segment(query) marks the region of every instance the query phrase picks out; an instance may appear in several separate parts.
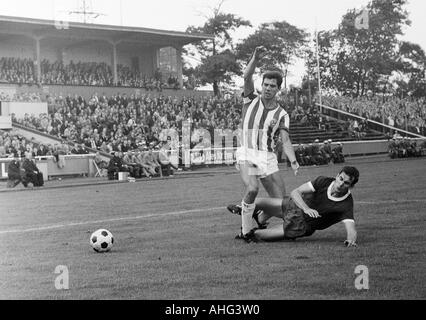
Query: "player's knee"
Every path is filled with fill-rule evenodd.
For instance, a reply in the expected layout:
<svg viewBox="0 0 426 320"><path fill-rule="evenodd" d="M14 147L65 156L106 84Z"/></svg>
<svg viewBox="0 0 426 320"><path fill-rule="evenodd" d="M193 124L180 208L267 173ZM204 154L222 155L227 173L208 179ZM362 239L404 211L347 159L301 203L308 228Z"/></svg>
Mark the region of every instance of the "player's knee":
<svg viewBox="0 0 426 320"><path fill-rule="evenodd" d="M257 195L259 191L259 187L258 186L254 186L250 185L247 188L247 195L252 198L255 198Z"/></svg>

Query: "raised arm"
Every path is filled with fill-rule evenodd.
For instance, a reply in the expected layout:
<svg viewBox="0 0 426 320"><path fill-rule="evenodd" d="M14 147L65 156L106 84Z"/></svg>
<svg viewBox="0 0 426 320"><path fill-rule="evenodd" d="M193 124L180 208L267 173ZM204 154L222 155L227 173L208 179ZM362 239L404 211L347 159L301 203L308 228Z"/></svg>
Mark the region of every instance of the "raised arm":
<svg viewBox="0 0 426 320"><path fill-rule="evenodd" d="M310 208L303 199L302 195L305 194L313 193L312 187L310 183L308 182L295 189L291 192L290 196L298 207L304 211L305 213L311 217L316 218L320 217L319 213L315 210Z"/></svg>
<svg viewBox="0 0 426 320"><path fill-rule="evenodd" d="M264 51L264 47L260 46L256 47L254 52L244 72L244 96L248 96L250 94L254 91L254 87L253 76L254 73L258 63L263 56Z"/></svg>

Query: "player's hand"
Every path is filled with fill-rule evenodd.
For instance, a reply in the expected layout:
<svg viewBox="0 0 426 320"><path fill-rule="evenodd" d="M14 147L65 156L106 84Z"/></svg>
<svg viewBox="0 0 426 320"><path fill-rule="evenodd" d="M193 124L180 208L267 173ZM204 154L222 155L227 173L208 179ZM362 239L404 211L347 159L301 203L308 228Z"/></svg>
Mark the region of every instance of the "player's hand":
<svg viewBox="0 0 426 320"><path fill-rule="evenodd" d="M263 46L259 46L255 48L254 55L255 60L259 61L260 60L266 55L266 48Z"/></svg>
<svg viewBox="0 0 426 320"><path fill-rule="evenodd" d="M313 218L317 218L321 217L318 212L319 211L317 211L313 209L306 209L308 210L304 210L305 214L307 214L309 216Z"/></svg>
<svg viewBox="0 0 426 320"><path fill-rule="evenodd" d="M345 246L348 247L357 247L357 245L355 241L345 240L344 243Z"/></svg>
<svg viewBox="0 0 426 320"><path fill-rule="evenodd" d="M291 163L291 166L294 172L295 176L297 176L299 168L300 168L300 166L297 161L295 163Z"/></svg>

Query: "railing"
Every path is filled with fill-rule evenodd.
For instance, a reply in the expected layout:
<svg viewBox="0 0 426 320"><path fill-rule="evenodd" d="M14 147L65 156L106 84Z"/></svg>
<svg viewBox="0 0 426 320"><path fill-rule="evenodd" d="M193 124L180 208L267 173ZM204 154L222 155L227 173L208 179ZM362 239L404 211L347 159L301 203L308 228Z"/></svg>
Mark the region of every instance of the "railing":
<svg viewBox="0 0 426 320"><path fill-rule="evenodd" d="M23 125L16 122L13 122L12 124L14 128L21 129L20 134L26 138L27 140L31 140L31 138L35 137L38 143L43 143L50 144L48 143L56 144L54 143L60 144L64 141L69 147L74 146L75 142L62 139L56 136L53 136L35 129L27 127ZM103 159L110 159L112 156L108 153L88 147L85 148L91 153L99 152Z"/></svg>
<svg viewBox="0 0 426 320"><path fill-rule="evenodd" d="M92 86L68 85L59 85L47 84L39 86L37 85L21 85L1 83L0 85L2 89L10 87L16 94L25 93L38 93L43 97L47 95L55 95L57 96L65 94L70 94L73 96L76 94L89 100L94 93L98 93L98 95L105 95L109 97L118 93L127 95L128 97L133 94L135 95L148 94L152 96L157 96L161 95L166 96L175 96L179 97L186 96L211 96L213 92L209 91L188 90L182 89L169 89L165 88L161 91L154 90L150 90L143 88L122 87Z"/></svg>
<svg viewBox="0 0 426 320"><path fill-rule="evenodd" d="M92 162L96 154L89 154L87 155L66 155L60 156L59 161L53 156L34 157L37 166L43 174L43 178L47 181L50 177L59 176L68 176L72 175L85 176L94 176L96 171ZM14 158L0 158L0 178L7 179L7 173L8 165ZM19 157L18 160L22 160Z"/></svg>
<svg viewBox="0 0 426 320"><path fill-rule="evenodd" d="M60 176L74 175L94 177L96 172L93 162L95 154L86 154L84 155L65 155L59 156L59 161L53 156L49 156L35 157L37 166L43 174L45 180L51 177ZM236 152L237 148L215 148L193 149L181 149L181 155L179 150L171 150L169 156L170 160L173 164L178 165L180 156L181 158L181 165L188 167L195 167L205 165L233 165L236 161ZM388 154L389 141L385 140L378 140L376 141L352 141L343 143L343 154L346 156L355 156ZM0 179L7 179L7 170L9 162L14 158L0 158ZM416 138L416 141L421 144L425 139ZM334 147L337 143L333 142Z"/></svg>
<svg viewBox="0 0 426 320"><path fill-rule="evenodd" d="M323 114L331 116L340 120L347 120L348 118L361 120L365 120L365 118L357 115L352 114L348 112L320 104L315 104L321 108ZM396 131L404 134L410 137L422 138L422 139L426 138L424 136L414 133L381 123L373 120L367 119L368 123L371 125L371 129L382 132L386 132L385 128L386 129L390 129L388 131L392 132ZM328 115L324 110L324 109L328 110Z"/></svg>

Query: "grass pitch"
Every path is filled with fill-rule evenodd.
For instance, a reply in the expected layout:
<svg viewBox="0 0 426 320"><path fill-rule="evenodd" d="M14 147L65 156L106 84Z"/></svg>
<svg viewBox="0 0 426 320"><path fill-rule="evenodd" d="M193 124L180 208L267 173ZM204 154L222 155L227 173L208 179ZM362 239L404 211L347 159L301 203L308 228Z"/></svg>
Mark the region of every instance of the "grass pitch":
<svg viewBox="0 0 426 320"><path fill-rule="evenodd" d="M343 225L336 225L329 229L317 232L311 237L288 242L247 244L234 238L240 227L240 218L227 213L226 204L240 202L242 194L242 184L238 174L232 167L162 180L139 181L135 183L109 183L23 191L0 192L0 299L221 299L269 300L284 299L426 299L426 293L426 240L426 186L426 159L388 161L374 159L350 159L347 164L357 166L361 172L360 181L352 192L355 200L355 216L358 232L359 248L344 248L345 233ZM282 169L288 193L295 187L320 175L334 176L342 166L331 166L303 168L297 178L286 168ZM115 242L111 252L104 254L95 253L89 245L90 233L100 228L106 228L114 234ZM355 289L355 268L359 265L367 265L369 273L369 290ZM67 266L69 273L69 290L55 289L55 268L59 265ZM260 196L267 196L262 189ZM272 224L280 223L273 219Z"/></svg>

